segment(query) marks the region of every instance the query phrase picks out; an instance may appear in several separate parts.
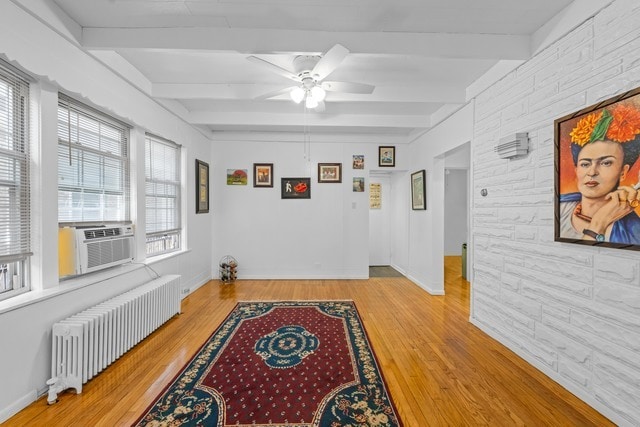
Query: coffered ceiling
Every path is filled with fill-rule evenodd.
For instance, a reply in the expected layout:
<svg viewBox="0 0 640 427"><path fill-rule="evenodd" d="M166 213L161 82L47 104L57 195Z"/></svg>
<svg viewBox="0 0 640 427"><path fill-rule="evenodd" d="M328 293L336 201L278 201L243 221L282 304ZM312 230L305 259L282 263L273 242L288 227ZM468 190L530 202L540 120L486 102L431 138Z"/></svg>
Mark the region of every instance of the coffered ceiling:
<svg viewBox="0 0 640 427"><path fill-rule="evenodd" d="M516 64L532 56L532 34L569 4L571 0L141 0L42 0L54 7L76 42L152 97L215 139L223 132L300 132L304 127L319 132L350 134L385 134L408 140L423 132L468 100L468 87L497 64ZM256 98L292 85L292 81L247 58L253 56L291 71L297 55L322 55L337 43L350 51L326 80L352 82L376 86L371 94L328 92L324 112L306 111L303 104L295 104L286 93L272 98ZM28 7L28 1L15 0Z"/></svg>

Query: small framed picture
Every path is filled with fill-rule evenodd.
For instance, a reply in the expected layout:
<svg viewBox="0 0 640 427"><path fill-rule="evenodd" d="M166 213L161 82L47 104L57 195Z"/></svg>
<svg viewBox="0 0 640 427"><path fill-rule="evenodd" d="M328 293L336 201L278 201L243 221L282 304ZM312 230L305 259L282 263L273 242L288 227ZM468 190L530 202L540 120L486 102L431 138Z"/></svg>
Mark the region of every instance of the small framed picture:
<svg viewBox="0 0 640 427"><path fill-rule="evenodd" d="M364 177L353 177L353 192L364 192L365 185L365 181Z"/></svg>
<svg viewBox="0 0 640 427"><path fill-rule="evenodd" d="M341 183L342 179L342 175L341 173L342 167L342 163L318 163L318 183Z"/></svg>
<svg viewBox="0 0 640 427"><path fill-rule="evenodd" d="M425 174L425 170L422 170L411 174L411 185L412 207L413 210L426 210L426 191Z"/></svg>
<svg viewBox="0 0 640 427"><path fill-rule="evenodd" d="M281 178L281 199L310 199L310 178L302 177L304 178Z"/></svg>
<svg viewBox="0 0 640 427"><path fill-rule="evenodd" d="M273 187L273 163L254 163L253 168L253 187Z"/></svg>
<svg viewBox="0 0 640 427"><path fill-rule="evenodd" d="M227 185L247 185L248 175L246 169L227 169Z"/></svg>
<svg viewBox="0 0 640 427"><path fill-rule="evenodd" d="M395 167L395 146L379 146L379 167Z"/></svg>
<svg viewBox="0 0 640 427"><path fill-rule="evenodd" d="M209 213L209 167L208 163L196 159L196 214L205 213Z"/></svg>
<svg viewBox="0 0 640 427"><path fill-rule="evenodd" d="M353 169L364 169L364 162L365 160L364 155L353 155Z"/></svg>

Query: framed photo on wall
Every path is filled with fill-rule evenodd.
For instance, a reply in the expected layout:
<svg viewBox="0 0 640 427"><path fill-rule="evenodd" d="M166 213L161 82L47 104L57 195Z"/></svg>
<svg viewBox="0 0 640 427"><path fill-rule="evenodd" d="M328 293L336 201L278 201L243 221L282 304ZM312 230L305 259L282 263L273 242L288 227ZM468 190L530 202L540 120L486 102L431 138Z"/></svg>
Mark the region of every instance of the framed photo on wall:
<svg viewBox="0 0 640 427"><path fill-rule="evenodd" d="M352 166L353 169L364 169L365 156L363 155L352 155L353 159Z"/></svg>
<svg viewBox="0 0 640 427"><path fill-rule="evenodd" d="M273 163L255 163L253 166L253 187L273 187Z"/></svg>
<svg viewBox="0 0 640 427"><path fill-rule="evenodd" d="M365 178L363 177L353 177L353 192L364 192L365 190Z"/></svg>
<svg viewBox="0 0 640 427"><path fill-rule="evenodd" d="M422 170L411 174L411 188L412 206L412 210L426 210L426 174L425 170Z"/></svg>
<svg viewBox="0 0 640 427"><path fill-rule="evenodd" d="M318 183L342 183L342 163L318 163Z"/></svg>
<svg viewBox="0 0 640 427"><path fill-rule="evenodd" d="M555 241L640 250L640 163L638 159L640 152L640 87L555 120Z"/></svg>
<svg viewBox="0 0 640 427"><path fill-rule="evenodd" d="M395 146L379 146L378 149L379 167L395 167Z"/></svg>
<svg viewBox="0 0 640 427"><path fill-rule="evenodd" d="M246 169L227 169L227 182L226 180L227 185L240 185L244 186L247 185L248 178L248 174Z"/></svg>
<svg viewBox="0 0 640 427"><path fill-rule="evenodd" d="M310 199L310 178L304 177L300 178L281 178L281 199Z"/></svg>
<svg viewBox="0 0 640 427"><path fill-rule="evenodd" d="M196 214L205 213L209 213L209 167L208 163L196 159Z"/></svg>

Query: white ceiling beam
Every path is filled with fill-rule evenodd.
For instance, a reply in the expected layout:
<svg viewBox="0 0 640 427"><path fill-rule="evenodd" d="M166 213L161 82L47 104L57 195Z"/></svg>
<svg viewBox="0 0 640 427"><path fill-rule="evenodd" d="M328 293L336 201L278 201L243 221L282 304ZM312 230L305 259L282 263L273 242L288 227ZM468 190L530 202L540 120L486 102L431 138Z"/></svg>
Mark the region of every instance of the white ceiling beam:
<svg viewBox="0 0 640 427"><path fill-rule="evenodd" d="M249 54L288 52L313 52L322 53L335 44L340 43L349 49L351 53L407 55L418 55L441 58L502 59L529 59L531 51L530 37L522 35L425 33L369 32L336 32L258 29L212 28L83 28L82 45L88 49L152 49L234 51Z"/></svg>
<svg viewBox="0 0 640 427"><path fill-rule="evenodd" d="M296 124L317 127L333 127L344 126L352 128L362 127L373 128L410 128L429 127L430 121L428 116L390 115L377 115L343 114L332 116L329 112L321 113L312 112L305 115L301 113L294 114L288 113L284 114L257 112L228 113L201 111L192 111L186 119L193 125L207 125L213 128L217 126L245 126L249 129L253 126L278 126L283 125L290 126Z"/></svg>
<svg viewBox="0 0 640 427"><path fill-rule="evenodd" d="M421 85L385 86L377 86L372 94L353 94L334 92L328 93L327 99L331 101L394 102L460 103L465 102L465 91L459 86L435 84L419 84ZM152 96L157 98L178 99L184 100L193 99L242 100L250 100L260 95L274 91L283 87L264 84L227 84L223 83L217 84L171 84L152 84ZM278 97L277 99L290 99L286 94Z"/></svg>

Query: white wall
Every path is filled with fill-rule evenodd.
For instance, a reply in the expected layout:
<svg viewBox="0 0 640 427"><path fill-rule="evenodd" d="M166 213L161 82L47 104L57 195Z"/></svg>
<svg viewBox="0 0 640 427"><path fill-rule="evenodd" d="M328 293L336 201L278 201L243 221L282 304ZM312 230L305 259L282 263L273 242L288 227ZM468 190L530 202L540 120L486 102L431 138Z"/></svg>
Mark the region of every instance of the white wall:
<svg viewBox="0 0 640 427"><path fill-rule="evenodd" d="M469 103L443 122L409 145L410 159L410 171L414 172L421 169L426 169L427 205L427 211L409 211L409 238L408 261L406 273L411 280L432 294L444 294L444 243L445 165L447 152L461 146L471 140L473 135L473 103Z"/></svg>
<svg viewBox="0 0 640 427"><path fill-rule="evenodd" d="M473 198L473 249L475 253L472 322L499 340L568 389L620 425L640 425L640 261L637 252L554 242L554 120L610 97L640 86L640 3L636 0L617 0L515 70L476 98L475 129L473 140L473 192L487 187L488 196ZM492 149L499 138L517 131L529 133L532 152L518 159L504 160L497 158Z"/></svg>
<svg viewBox="0 0 640 427"><path fill-rule="evenodd" d="M132 124L132 154L134 167L144 168L142 143L145 130L182 144L186 155L184 175L187 179L184 191L187 251L153 264L153 268L160 274L172 273L181 274L181 287L192 290L211 278L212 240L212 215L195 215L193 206L195 194L195 158L211 161L210 142L198 132L120 78L57 32L52 30L11 2L0 2L0 54L34 77L31 121L34 151L32 212L33 218L33 292L0 303L0 340L2 347L0 354L0 422L36 399L37 395L45 390L45 382L51 375L51 328L53 323L78 311L149 280L153 274L138 265L123 266L90 275L81 280L69 281L59 285L57 274L57 164L55 160L57 143L57 92L60 90ZM137 238L144 236L144 192L132 200ZM134 190L143 187L144 174L133 171ZM138 252L137 261L144 261L144 253Z"/></svg>
<svg viewBox="0 0 640 427"><path fill-rule="evenodd" d="M378 167L377 145L370 143L345 142L336 135L335 142L311 142L310 149L305 148L302 133L299 141L268 140L255 136L253 141L220 141L214 143L211 183L215 246L214 262L226 255L232 255L239 262L238 277L246 279L291 278L368 278L369 207L368 200L369 171ZM281 177L311 177L311 199L281 200L280 183ZM274 188L253 188L253 163L274 163ZM317 167L318 163L342 163L342 183L317 183ZM248 169L250 183L246 186L226 186L226 169ZM352 192L352 177L365 177L365 193ZM352 170L352 156L356 154L365 156L365 170ZM403 145L396 148L396 168L400 168L405 154Z"/></svg>

